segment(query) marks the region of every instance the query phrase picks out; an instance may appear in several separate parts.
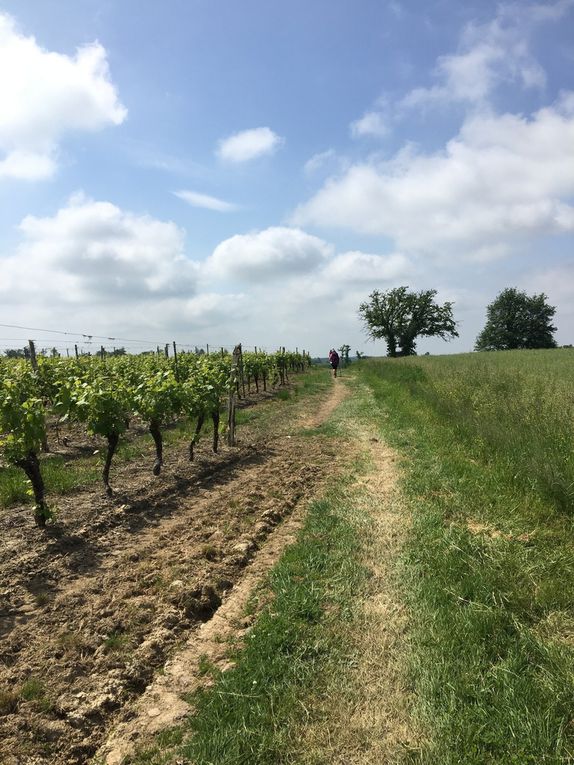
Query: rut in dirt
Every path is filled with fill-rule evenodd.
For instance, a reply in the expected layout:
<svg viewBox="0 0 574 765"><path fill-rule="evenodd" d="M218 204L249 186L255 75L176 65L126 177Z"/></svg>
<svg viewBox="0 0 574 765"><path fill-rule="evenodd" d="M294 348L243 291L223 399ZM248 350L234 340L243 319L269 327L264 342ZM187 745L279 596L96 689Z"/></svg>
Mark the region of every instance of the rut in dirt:
<svg viewBox="0 0 574 765"><path fill-rule="evenodd" d="M132 465L134 482L131 499L125 496L103 501L95 491L80 492L66 499L69 521L40 541L26 533L17 517L13 534L2 556L0 690L0 760L7 765L78 765L92 758L108 729L128 715L131 702L143 693L175 645L212 617L273 529L316 492L331 468L335 454L316 437L273 435L264 442L243 446L197 464L193 486L180 464L166 468L152 488L147 473L138 486L138 467ZM330 399L340 395L335 385Z"/></svg>

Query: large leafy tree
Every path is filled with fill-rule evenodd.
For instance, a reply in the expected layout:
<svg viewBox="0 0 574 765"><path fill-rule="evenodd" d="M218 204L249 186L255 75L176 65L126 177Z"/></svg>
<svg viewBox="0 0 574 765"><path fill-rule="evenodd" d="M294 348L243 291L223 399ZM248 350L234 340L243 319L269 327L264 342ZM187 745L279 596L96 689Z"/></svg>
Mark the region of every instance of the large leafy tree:
<svg viewBox="0 0 574 765"><path fill-rule="evenodd" d="M475 342L475 350L479 351L536 348L556 348L556 343L553 337L556 327L551 324L556 308L547 304L547 296L542 293L530 296L514 288L507 288L501 292L487 308L487 323Z"/></svg>
<svg viewBox="0 0 574 765"><path fill-rule="evenodd" d="M368 335L373 339L384 339L387 344L387 352L390 357L415 355L416 339L422 336L436 336L446 339L459 336L452 313L452 303L448 302L440 305L435 302L436 290L425 290L418 292L409 291L408 287L399 287L383 292L376 290L369 295L369 301L361 304L359 308L359 315L363 321Z"/></svg>

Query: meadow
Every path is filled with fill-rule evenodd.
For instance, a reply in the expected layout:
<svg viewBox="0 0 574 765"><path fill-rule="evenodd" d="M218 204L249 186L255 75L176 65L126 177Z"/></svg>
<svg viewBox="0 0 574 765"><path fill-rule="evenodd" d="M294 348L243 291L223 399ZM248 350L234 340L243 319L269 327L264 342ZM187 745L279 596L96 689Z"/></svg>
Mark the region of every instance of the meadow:
<svg viewBox="0 0 574 765"><path fill-rule="evenodd" d="M565 763L574 758L573 701L574 689L574 557L573 534L574 506L574 353L565 349L370 361L361 370L385 412L383 433L403 454L404 486L412 508L413 525L401 565L405 592L411 616L409 674L415 693L414 711L427 739L415 760L430 763Z"/></svg>

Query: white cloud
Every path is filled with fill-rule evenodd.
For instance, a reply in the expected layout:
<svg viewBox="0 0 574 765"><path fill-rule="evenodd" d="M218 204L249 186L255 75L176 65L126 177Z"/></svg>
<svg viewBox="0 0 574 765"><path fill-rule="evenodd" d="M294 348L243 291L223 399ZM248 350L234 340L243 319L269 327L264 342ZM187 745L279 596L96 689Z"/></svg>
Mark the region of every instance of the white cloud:
<svg viewBox="0 0 574 765"><path fill-rule="evenodd" d="M4 160L0 160L0 178L10 178L24 180L42 180L50 177L56 172L56 163L53 157L49 155L20 150L9 151Z"/></svg>
<svg viewBox="0 0 574 765"><path fill-rule="evenodd" d="M311 271L324 261L332 252L332 247L322 240L296 228L272 227L262 231L241 235L236 235L222 242L218 245L209 259L206 267L209 274L226 277L257 281L270 281Z"/></svg>
<svg viewBox="0 0 574 765"><path fill-rule="evenodd" d="M520 286L525 288L530 293L544 293L549 297L548 301L550 305L562 304L563 308L563 313L574 314L574 263L559 263L551 267L522 276L520 280ZM574 342L572 336L568 342Z"/></svg>
<svg viewBox="0 0 574 765"><path fill-rule="evenodd" d="M565 94L555 106L539 110L529 119L517 115L475 116L465 122L458 136L449 142L443 151L431 154L420 153L408 146L388 162L355 164L340 178L330 179L311 200L297 209L293 217L294 225L318 225L348 228L358 232L392 237L399 249L406 252L455 253L461 257L474 254L483 259L486 250L511 245L519 236L574 231L574 211L570 203L574 190L574 115L572 94Z"/></svg>
<svg viewBox="0 0 574 765"><path fill-rule="evenodd" d="M182 190L173 193L178 197L192 206L220 212L227 212L234 211L238 209L237 205L222 200L212 196L188 190Z"/></svg>
<svg viewBox="0 0 574 765"><path fill-rule="evenodd" d="M260 127L239 132L219 142L217 153L218 157L226 162L239 163L246 162L262 156L272 154L285 141L268 127Z"/></svg>
<svg viewBox="0 0 574 765"><path fill-rule="evenodd" d="M198 326L207 328L227 320L232 326L236 325L237 321L249 316L249 301L243 293L222 294L213 292L207 292L198 295L185 302L180 318L193 322L194 326Z"/></svg>
<svg viewBox="0 0 574 765"><path fill-rule="evenodd" d="M364 114L362 118L351 123L351 135L356 138L368 136L380 138L386 136L390 131L388 122L386 118L381 112L375 111L369 111Z"/></svg>
<svg viewBox="0 0 574 765"><path fill-rule="evenodd" d="M58 146L65 133L77 131L96 131L108 125L117 125L124 121L127 111L119 100L115 86L111 82L105 49L97 42L79 48L74 56L48 51L40 47L33 37L26 37L18 31L12 18L0 12L0 162L0 176L30 180L47 178L55 171Z"/></svg>
<svg viewBox="0 0 574 765"><path fill-rule="evenodd" d="M504 83L519 83L526 88L543 88L546 82L546 74L531 52L529 46L529 36L534 25L546 21L556 21L563 17L573 5L572 0L564 0L553 4L543 5L514 3L501 5L494 20L482 25L474 23L467 25L461 37L458 53L439 57L435 72L437 84L429 88L419 87L407 94L400 104L402 108L417 108L456 102L483 106L487 103L495 88Z"/></svg>
<svg viewBox="0 0 574 765"><path fill-rule="evenodd" d="M304 164L304 172L308 175L312 175L327 165L336 157L336 153L334 149L328 149L328 150L315 154Z"/></svg>
<svg viewBox="0 0 574 765"><path fill-rule="evenodd" d="M518 2L509 3L501 6L500 12L511 17L518 15L528 22L535 23L547 21L557 21L564 17L574 6L574 0L556 0L555 2L545 3L522 4Z"/></svg>
<svg viewBox="0 0 574 765"><path fill-rule="evenodd" d="M330 260L324 268L321 275L321 280L328 283L337 282L343 285L359 284L369 284L373 286L396 279L405 279L412 271L411 263L404 255L396 253L384 256L373 254L364 253L360 251L351 251L338 255Z"/></svg>
<svg viewBox="0 0 574 765"><path fill-rule="evenodd" d="M3 303L39 300L69 304L88 303L92 306L105 304L119 306L130 303L191 295L195 292L198 275L198 267L184 256L184 232L174 224L123 211L109 202L95 202L78 195L52 217L42 218L27 216L19 226L24 240L14 255L1 259L3 277L0 288Z"/></svg>

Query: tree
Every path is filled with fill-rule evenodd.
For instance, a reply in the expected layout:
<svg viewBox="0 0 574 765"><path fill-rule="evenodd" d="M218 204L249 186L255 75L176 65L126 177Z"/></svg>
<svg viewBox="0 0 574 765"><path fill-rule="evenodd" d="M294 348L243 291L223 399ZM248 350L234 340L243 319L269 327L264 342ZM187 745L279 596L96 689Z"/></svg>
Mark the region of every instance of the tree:
<svg viewBox="0 0 574 765"><path fill-rule="evenodd" d="M349 356L351 348L349 344L343 344L339 349L344 368L350 364L350 360Z"/></svg>
<svg viewBox="0 0 574 765"><path fill-rule="evenodd" d="M528 296L525 291L520 291L515 288L508 288L503 290L487 308L487 323L474 344L477 351L543 348L556 348L556 342L553 337L556 327L550 323L557 309L547 304L547 297L544 293Z"/></svg>
<svg viewBox="0 0 574 765"><path fill-rule="evenodd" d="M415 355L416 339L422 336L438 336L445 340L451 337L459 337L452 314L452 303L446 302L442 305L435 303L436 290L425 290L418 292L409 292L408 287L399 287L383 292L376 290L369 296L369 302L362 303L359 308L359 315L363 321L368 335L373 339L384 338L387 344L387 353L389 357Z"/></svg>
<svg viewBox="0 0 574 765"><path fill-rule="evenodd" d="M29 358L29 349L25 348L21 349L5 349L5 356L8 358Z"/></svg>

